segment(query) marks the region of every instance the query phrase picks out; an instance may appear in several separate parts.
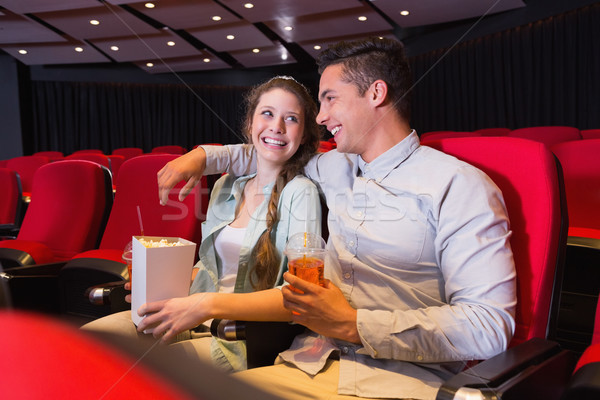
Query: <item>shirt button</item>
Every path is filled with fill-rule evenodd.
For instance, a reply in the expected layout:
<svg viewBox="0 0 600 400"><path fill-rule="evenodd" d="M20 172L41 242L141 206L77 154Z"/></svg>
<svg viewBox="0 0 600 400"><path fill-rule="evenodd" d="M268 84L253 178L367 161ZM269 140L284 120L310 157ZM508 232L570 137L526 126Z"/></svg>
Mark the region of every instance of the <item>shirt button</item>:
<svg viewBox="0 0 600 400"><path fill-rule="evenodd" d="M344 278L346 279L350 279L351 277L351 273L347 272L344 274Z"/></svg>
<svg viewBox="0 0 600 400"><path fill-rule="evenodd" d="M355 243L354 241L349 241L348 244L350 247L354 247Z"/></svg>
<svg viewBox="0 0 600 400"><path fill-rule="evenodd" d="M361 217L363 216L363 212L361 211L357 211L356 214L356 216L360 218Z"/></svg>

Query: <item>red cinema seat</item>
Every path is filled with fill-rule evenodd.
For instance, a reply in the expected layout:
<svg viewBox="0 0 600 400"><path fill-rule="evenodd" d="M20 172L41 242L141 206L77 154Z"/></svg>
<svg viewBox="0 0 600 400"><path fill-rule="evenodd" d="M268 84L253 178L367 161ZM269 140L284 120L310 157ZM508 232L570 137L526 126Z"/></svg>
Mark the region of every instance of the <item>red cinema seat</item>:
<svg viewBox="0 0 600 400"><path fill-rule="evenodd" d="M98 149L82 149L80 150L75 151L71 154L86 154L90 153L95 154L104 154L102 150Z"/></svg>
<svg viewBox="0 0 600 400"><path fill-rule="evenodd" d="M106 222L112 203L112 185L109 171L98 164L82 160L66 160L50 163L39 168L35 175L32 190L32 199L29 205L17 238L13 240L0 241L0 259L6 269L9 263L12 266L41 264L65 261L82 252L97 247L99 239Z"/></svg>
<svg viewBox="0 0 600 400"><path fill-rule="evenodd" d="M481 136L479 133L467 131L441 131L437 132L429 132L421 136L420 140L424 143L429 141L449 138L470 137L476 137Z"/></svg>
<svg viewBox="0 0 600 400"><path fill-rule="evenodd" d="M503 194L511 224L512 235L510 240L514 256L517 275L517 294L516 329L508 350L465 371L446 382L438 393L438 399L451 399L458 391L465 388L501 398L529 398L521 390L527 391L525 382L536 377L525 372L529 366L541 362L552 355L554 375L546 370L539 373L559 385L567 381L570 368L570 353L559 348L558 344L543 339L555 337L555 328L567 235L567 216L563 183L560 168L554 156L544 144L533 141L507 137L450 138L428 143L428 145L467 162L484 171L498 186ZM550 399L560 395L552 384L537 389L538 398Z"/></svg>
<svg viewBox="0 0 600 400"><path fill-rule="evenodd" d="M171 192L168 204L164 206L160 205L158 195L157 172L168 162L179 156L168 154L153 154L135 157L122 164L116 184L116 190L114 202L99 248L75 255L60 272L59 279L65 312L76 313L94 317L105 315L115 310L108 305L101 307L94 306L85 297L86 290L93 286L109 282L124 281L128 279L126 265L121 258L124 249L134 235L173 237L181 237L198 244L201 240L201 223L205 218L209 198L205 177L182 203L177 198L182 182ZM142 221L143 233L141 230L138 212L138 206Z"/></svg>
<svg viewBox="0 0 600 400"><path fill-rule="evenodd" d="M158 146L153 148L151 152L152 153L159 153L174 154L181 155L186 153L186 149L181 146L177 145L166 145L162 146Z"/></svg>
<svg viewBox="0 0 600 400"><path fill-rule="evenodd" d="M574 231L583 228L600 230L600 139L590 139L558 143L550 148L558 158L563 168L569 216L569 236L582 236Z"/></svg>
<svg viewBox="0 0 600 400"><path fill-rule="evenodd" d="M580 357L574 369L572 378L566 388L563 396L563 400L595 400L600 398L600 299L596 308L593 337L591 342Z"/></svg>
<svg viewBox="0 0 600 400"><path fill-rule="evenodd" d="M16 238L20 225L21 220L22 194L20 179L18 174L14 171L7 168L0 168L0 183L3 193L0 197L0 240L9 238L10 239Z"/></svg>
<svg viewBox="0 0 600 400"><path fill-rule="evenodd" d="M39 156L43 156L48 157L51 161L55 161L60 160L64 158L64 153L60 151L38 151L40 152L36 152L32 155Z"/></svg>
<svg viewBox="0 0 600 400"><path fill-rule="evenodd" d="M112 155L119 155L124 157L125 161L131 158L142 155L144 151L140 148L134 147L128 147L126 148L119 148L115 149L112 151Z"/></svg>
<svg viewBox="0 0 600 400"><path fill-rule="evenodd" d="M110 159L105 155L97 152L93 152L79 151L81 152L76 152L72 154L65 157L65 159L70 160L85 160L97 163L105 167L109 170L111 170L111 164Z"/></svg>
<svg viewBox="0 0 600 400"><path fill-rule="evenodd" d="M475 130L474 132L477 133L482 136L507 136L508 134L511 130L508 128L500 127L496 127L498 128L484 128Z"/></svg>
<svg viewBox="0 0 600 400"><path fill-rule="evenodd" d="M579 129L577 128L566 126L539 126L535 127L528 127L516 129L509 132L507 136L515 138L520 138L527 139L543 143L547 146L550 147L558 143L574 140L581 140L581 135Z"/></svg>
<svg viewBox="0 0 600 400"><path fill-rule="evenodd" d="M581 130L580 134L581 132L582 139L600 139L600 129L588 129L586 130Z"/></svg>
<svg viewBox="0 0 600 400"><path fill-rule="evenodd" d="M30 200L34 176L36 172L40 167L49 163L50 159L44 156L23 156L19 157L13 158L7 161L6 167L15 171L19 174L21 181L23 197L27 202Z"/></svg>
<svg viewBox="0 0 600 400"><path fill-rule="evenodd" d="M0 361L2 373L2 399L114 399L207 400L230 399L263 400L277 400L277 398L238 380L206 363L189 357L184 353L167 346L155 346L149 350L139 345L137 341L126 338L106 335L93 335L58 320L37 314L13 311L0 311L0 342L5 344Z"/></svg>

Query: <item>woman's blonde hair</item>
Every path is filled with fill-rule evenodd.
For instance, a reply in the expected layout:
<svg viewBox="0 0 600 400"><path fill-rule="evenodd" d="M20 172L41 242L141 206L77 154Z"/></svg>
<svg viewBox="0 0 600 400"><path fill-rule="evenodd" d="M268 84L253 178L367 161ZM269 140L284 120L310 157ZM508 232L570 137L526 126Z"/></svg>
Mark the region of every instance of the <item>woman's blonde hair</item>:
<svg viewBox="0 0 600 400"><path fill-rule="evenodd" d="M291 77L278 76L252 89L246 97L246 115L244 123L244 130L248 140L251 144L253 116L262 95L274 89L282 89L296 96L303 110L304 128L302 135L302 142L296 152L284 165L274 185L268 205L266 219L267 229L261 236L254 247L251 256L255 262L250 272L250 282L255 291L272 288L276 282L281 257L273 242L272 234L276 227L279 220L278 203L281 193L286 184L296 176L302 173L304 167L308 161L317 151L321 136L320 126L316 123L317 105L305 87Z"/></svg>

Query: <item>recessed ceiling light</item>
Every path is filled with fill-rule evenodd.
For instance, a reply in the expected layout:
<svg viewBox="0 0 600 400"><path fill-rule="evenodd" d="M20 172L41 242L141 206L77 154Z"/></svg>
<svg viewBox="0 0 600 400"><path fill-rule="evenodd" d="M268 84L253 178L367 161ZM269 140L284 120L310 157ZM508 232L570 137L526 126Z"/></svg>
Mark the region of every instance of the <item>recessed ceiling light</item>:
<svg viewBox="0 0 600 400"><path fill-rule="evenodd" d="M210 62L211 61L210 58L205 58L202 60L206 63Z"/></svg>
<svg viewBox="0 0 600 400"><path fill-rule="evenodd" d="M234 35L228 35L225 37L229 40L231 40L235 39L235 36Z"/></svg>
<svg viewBox="0 0 600 400"><path fill-rule="evenodd" d="M175 46L175 42L173 41L168 41L167 44L169 46Z"/></svg>
<svg viewBox="0 0 600 400"><path fill-rule="evenodd" d="M286 60L288 59L288 55L287 52L283 52L281 55L281 59L285 61Z"/></svg>
<svg viewBox="0 0 600 400"><path fill-rule="evenodd" d="M97 20L91 20L89 21L91 25L95 25L95 26L100 24L101 23Z"/></svg>
<svg viewBox="0 0 600 400"><path fill-rule="evenodd" d="M284 26L284 30L288 31L292 31L293 29L294 28L290 26L286 26L285 28Z"/></svg>
<svg viewBox="0 0 600 400"><path fill-rule="evenodd" d="M402 10L404 11L400 11L400 13L402 16L406 16L410 14L410 12L406 10Z"/></svg>
<svg viewBox="0 0 600 400"><path fill-rule="evenodd" d="M146 66L150 68L154 66L155 65L151 62L147 62L149 63L146 63Z"/></svg>
<svg viewBox="0 0 600 400"><path fill-rule="evenodd" d="M255 48L251 51L254 53L259 53L260 51L260 49L256 48Z"/></svg>
<svg viewBox="0 0 600 400"><path fill-rule="evenodd" d="M119 47L118 46L114 46L114 45L109 48L113 51L118 51L119 49Z"/></svg>
<svg viewBox="0 0 600 400"><path fill-rule="evenodd" d="M212 17L212 20L215 21L220 21L222 18L220 16L216 15Z"/></svg>
<svg viewBox="0 0 600 400"><path fill-rule="evenodd" d="M146 3L145 2L145 7L151 9L155 7L155 4L150 2Z"/></svg>
<svg viewBox="0 0 600 400"><path fill-rule="evenodd" d="M23 49L19 49L21 50L18 50L18 54L19 53L23 55L27 54L28 53L27 50Z"/></svg>
<svg viewBox="0 0 600 400"><path fill-rule="evenodd" d="M315 45L313 48L316 50L320 50L322 47L319 45Z"/></svg>
<svg viewBox="0 0 600 400"><path fill-rule="evenodd" d="M363 22L367 20L367 17L365 16L359 16L358 19L359 21Z"/></svg>
<svg viewBox="0 0 600 400"><path fill-rule="evenodd" d="M255 6L251 3L248 3L244 4L244 7L248 9L250 9L254 7Z"/></svg>
<svg viewBox="0 0 600 400"><path fill-rule="evenodd" d="M77 52L82 52L85 50L81 47L76 47L73 49Z"/></svg>

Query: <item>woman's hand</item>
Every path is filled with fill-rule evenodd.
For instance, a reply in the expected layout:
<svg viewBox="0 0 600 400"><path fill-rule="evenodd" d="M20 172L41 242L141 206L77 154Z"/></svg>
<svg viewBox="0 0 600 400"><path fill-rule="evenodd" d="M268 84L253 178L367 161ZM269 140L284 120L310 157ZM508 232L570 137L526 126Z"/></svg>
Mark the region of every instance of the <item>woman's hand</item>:
<svg viewBox="0 0 600 400"><path fill-rule="evenodd" d="M186 297L176 298L143 304L138 311L138 315L144 317L138 326L137 331L147 333L152 333L155 338L161 338L162 342L167 343L171 341L176 335L186 330L194 328L209 318L206 305L210 300L212 293L197 293Z"/></svg>
<svg viewBox="0 0 600 400"><path fill-rule="evenodd" d="M159 192L159 199L162 205L166 205L168 200L169 193L176 184L183 180L187 181L179 193L179 200L182 201L200 181L206 164L206 152L200 147L199 147L169 162L157 173Z"/></svg>

